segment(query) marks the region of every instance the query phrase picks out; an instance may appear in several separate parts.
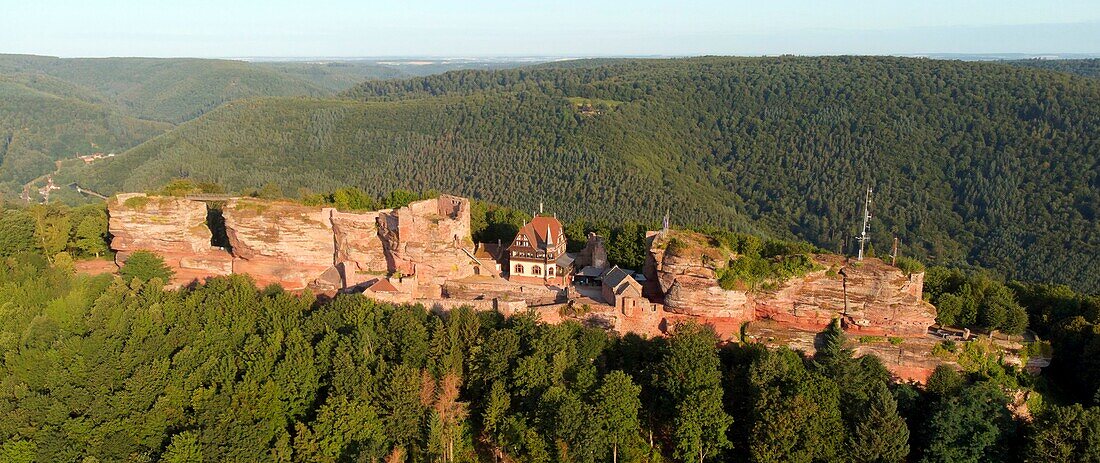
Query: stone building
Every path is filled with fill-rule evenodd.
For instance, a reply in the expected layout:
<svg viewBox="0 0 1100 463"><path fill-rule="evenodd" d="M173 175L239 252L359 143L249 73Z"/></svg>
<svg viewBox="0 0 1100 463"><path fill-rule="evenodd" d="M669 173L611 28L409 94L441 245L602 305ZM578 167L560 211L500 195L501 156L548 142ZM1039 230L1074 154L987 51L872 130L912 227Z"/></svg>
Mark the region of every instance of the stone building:
<svg viewBox="0 0 1100 463"><path fill-rule="evenodd" d="M474 274L495 277L500 277L503 273L503 267L507 264L501 243L476 243L473 256L478 265L474 270Z"/></svg>
<svg viewBox="0 0 1100 463"><path fill-rule="evenodd" d="M523 224L507 251L509 280L524 283L540 283L548 285L567 286L570 280L573 269L573 258L566 254L566 240L562 224L555 217L535 216L531 222Z"/></svg>
<svg viewBox="0 0 1100 463"><path fill-rule="evenodd" d="M655 310L653 304L643 297L641 284L628 272L615 265L603 275L601 292L606 303L615 307L617 311L626 316L635 316L641 311L650 311Z"/></svg>

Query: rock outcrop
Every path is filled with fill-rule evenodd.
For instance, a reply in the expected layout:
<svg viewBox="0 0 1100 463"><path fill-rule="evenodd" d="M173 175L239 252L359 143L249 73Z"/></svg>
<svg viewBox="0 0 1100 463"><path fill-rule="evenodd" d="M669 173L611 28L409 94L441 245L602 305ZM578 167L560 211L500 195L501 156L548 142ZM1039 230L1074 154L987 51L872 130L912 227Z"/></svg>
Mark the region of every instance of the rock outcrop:
<svg viewBox="0 0 1100 463"><path fill-rule="evenodd" d="M382 211L363 213L349 213L332 211L330 216L334 236L336 252L335 260L344 277L344 285L349 287L365 283L389 274L395 266L392 255L395 250L391 245L397 242L396 235L380 227L379 222L383 217Z"/></svg>
<svg viewBox="0 0 1100 463"><path fill-rule="evenodd" d="M116 252L116 263L122 265L133 252L141 250L153 252L161 256L174 272L173 283L185 284L193 280L215 275L226 275L232 272L232 256L225 250L211 245L212 234L207 225L207 207L202 203L181 198L150 196L140 193L119 194L107 203L110 213L109 232L113 236L111 246Z"/></svg>
<svg viewBox="0 0 1100 463"><path fill-rule="evenodd" d="M873 258L857 263L846 263L842 256L818 255L812 256L819 269L778 283L778 289L749 292L723 289L718 282L718 269L738 257L707 236L692 232L676 231L666 234L650 233L651 245L645 268L646 277L659 283L657 290L668 312L709 318L734 319L745 321L768 319L790 328L816 332L824 329L833 318L841 318L847 330L862 334L878 336L923 336L936 318L935 308L921 299L923 274L906 275L898 269Z"/></svg>
<svg viewBox="0 0 1100 463"><path fill-rule="evenodd" d="M406 207L361 213L340 212L332 208L307 206L287 201L276 201L253 198L231 198L222 207L226 236L232 252L210 246L212 234L207 223L207 206L203 202L184 198L147 196L143 194L121 194L109 203L113 249L119 252L120 262L134 250L145 249L161 255L176 270L180 281L232 273L249 274L261 286L277 283L288 289L338 289L357 285L393 274L416 277L409 280L419 283L412 291L416 297L440 297L444 281L473 275L475 265L470 225L470 205L467 199L448 195L411 203Z"/></svg>
<svg viewBox="0 0 1100 463"><path fill-rule="evenodd" d="M840 317L848 331L872 336L923 336L936 317L935 307L921 299L923 273L907 276L897 268L873 258L846 264L841 256L823 255L814 257L818 264L831 270L819 270L787 281L778 290L760 294L756 299L756 313L758 318L772 319L796 328L818 331L825 328L832 319Z"/></svg>
<svg viewBox="0 0 1100 463"><path fill-rule="evenodd" d="M650 234L651 246L643 272L648 280L658 282L658 289L663 298L666 311L686 315L742 319L746 321L753 319L753 315L746 292L725 290L718 285L717 268L732 257L731 253L720 248L716 242L702 234L691 232L679 231L672 234Z"/></svg>
<svg viewBox="0 0 1100 463"><path fill-rule="evenodd" d="M287 289L296 290L303 289L315 281L327 270L334 265L335 248L333 231L330 217L332 209L306 206L286 201L274 201L251 198L237 198L228 201L223 210L227 235L234 255L233 272L251 275L261 287L275 282Z"/></svg>

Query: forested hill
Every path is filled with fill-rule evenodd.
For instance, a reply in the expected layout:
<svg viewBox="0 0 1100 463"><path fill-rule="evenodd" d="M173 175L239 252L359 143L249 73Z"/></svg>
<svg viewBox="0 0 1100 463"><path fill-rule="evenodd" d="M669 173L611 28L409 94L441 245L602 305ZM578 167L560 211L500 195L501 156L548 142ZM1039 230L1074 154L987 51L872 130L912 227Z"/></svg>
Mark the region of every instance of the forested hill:
<svg viewBox="0 0 1100 463"><path fill-rule="evenodd" d="M354 184L378 194L395 188L437 188L531 210L541 201L561 215L655 221L670 206L674 222L740 228L751 222L779 235L795 235L830 249L851 243L865 186L875 185L873 244L883 253L897 233L904 252L935 262L969 263L997 269L1016 279L1067 282L1090 293L1100 290L1100 234L1096 216L1100 201L1096 128L1100 126L1100 81L1065 74L999 64L903 58L811 57L583 61L501 71L460 71L410 80L367 82L346 93L347 100L261 99L231 104L82 174L82 181L109 191L150 188L178 175L216 181L238 190L275 182L291 193L300 186L320 190Z"/></svg>
<svg viewBox="0 0 1100 463"><path fill-rule="evenodd" d="M110 58L65 59L43 56L21 55L0 55L0 73L43 74L75 84L98 93L134 117L173 123L179 123L195 117L227 101L240 98L257 96L326 95L329 91L308 81L277 70L240 61L202 59Z"/></svg>
<svg viewBox="0 0 1100 463"><path fill-rule="evenodd" d="M1017 66L1038 68L1061 72L1065 72L1089 77L1100 78L1100 58L1093 58L1089 59L1061 59L1057 60L1043 59L1034 59L1009 61L1008 63Z"/></svg>
<svg viewBox="0 0 1100 463"><path fill-rule="evenodd" d="M17 196L25 183L53 171L55 160L95 152L121 152L170 129L171 124L134 118L117 109L96 93L62 80L42 75L24 74L0 75L0 195Z"/></svg>

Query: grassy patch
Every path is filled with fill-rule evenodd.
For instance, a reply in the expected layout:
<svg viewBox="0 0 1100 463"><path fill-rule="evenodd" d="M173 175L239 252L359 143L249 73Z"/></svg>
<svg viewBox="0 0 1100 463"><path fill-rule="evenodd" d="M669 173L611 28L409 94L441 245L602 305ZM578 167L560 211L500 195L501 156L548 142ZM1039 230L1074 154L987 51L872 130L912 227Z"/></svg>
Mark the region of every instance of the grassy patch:
<svg viewBox="0 0 1100 463"><path fill-rule="evenodd" d="M130 209L136 209L138 210L143 209L147 206L151 199L147 196L135 196L126 199L123 203L123 206Z"/></svg>

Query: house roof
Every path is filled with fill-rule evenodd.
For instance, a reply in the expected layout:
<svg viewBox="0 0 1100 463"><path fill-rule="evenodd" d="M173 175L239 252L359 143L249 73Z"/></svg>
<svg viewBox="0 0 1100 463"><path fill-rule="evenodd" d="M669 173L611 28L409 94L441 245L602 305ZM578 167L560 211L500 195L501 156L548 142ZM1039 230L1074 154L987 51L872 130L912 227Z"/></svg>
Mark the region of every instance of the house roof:
<svg viewBox="0 0 1100 463"><path fill-rule="evenodd" d="M394 285L384 278L381 278L367 288L374 292L379 292L396 293L400 292Z"/></svg>
<svg viewBox="0 0 1100 463"><path fill-rule="evenodd" d="M556 265L560 267L565 268L572 266L575 259L575 256L568 253L564 253L556 259Z"/></svg>
<svg viewBox="0 0 1100 463"><path fill-rule="evenodd" d="M630 278L630 274L617 266L614 266L603 275L603 284L607 286L616 287L623 281L628 278Z"/></svg>
<svg viewBox="0 0 1100 463"><path fill-rule="evenodd" d="M500 247L497 243L479 243L474 254L475 258L481 261L490 261L497 262L501 260L502 254Z"/></svg>
<svg viewBox="0 0 1100 463"><path fill-rule="evenodd" d="M601 277L605 272L605 268L590 266L586 266L579 271L578 276L595 278L596 277Z"/></svg>
<svg viewBox="0 0 1100 463"><path fill-rule="evenodd" d="M532 220L521 227L512 243L509 247L510 250L547 250L548 236L555 245L564 242L564 231L562 225L558 219L554 217L542 216L536 216ZM531 246L518 246L521 237L526 237Z"/></svg>

